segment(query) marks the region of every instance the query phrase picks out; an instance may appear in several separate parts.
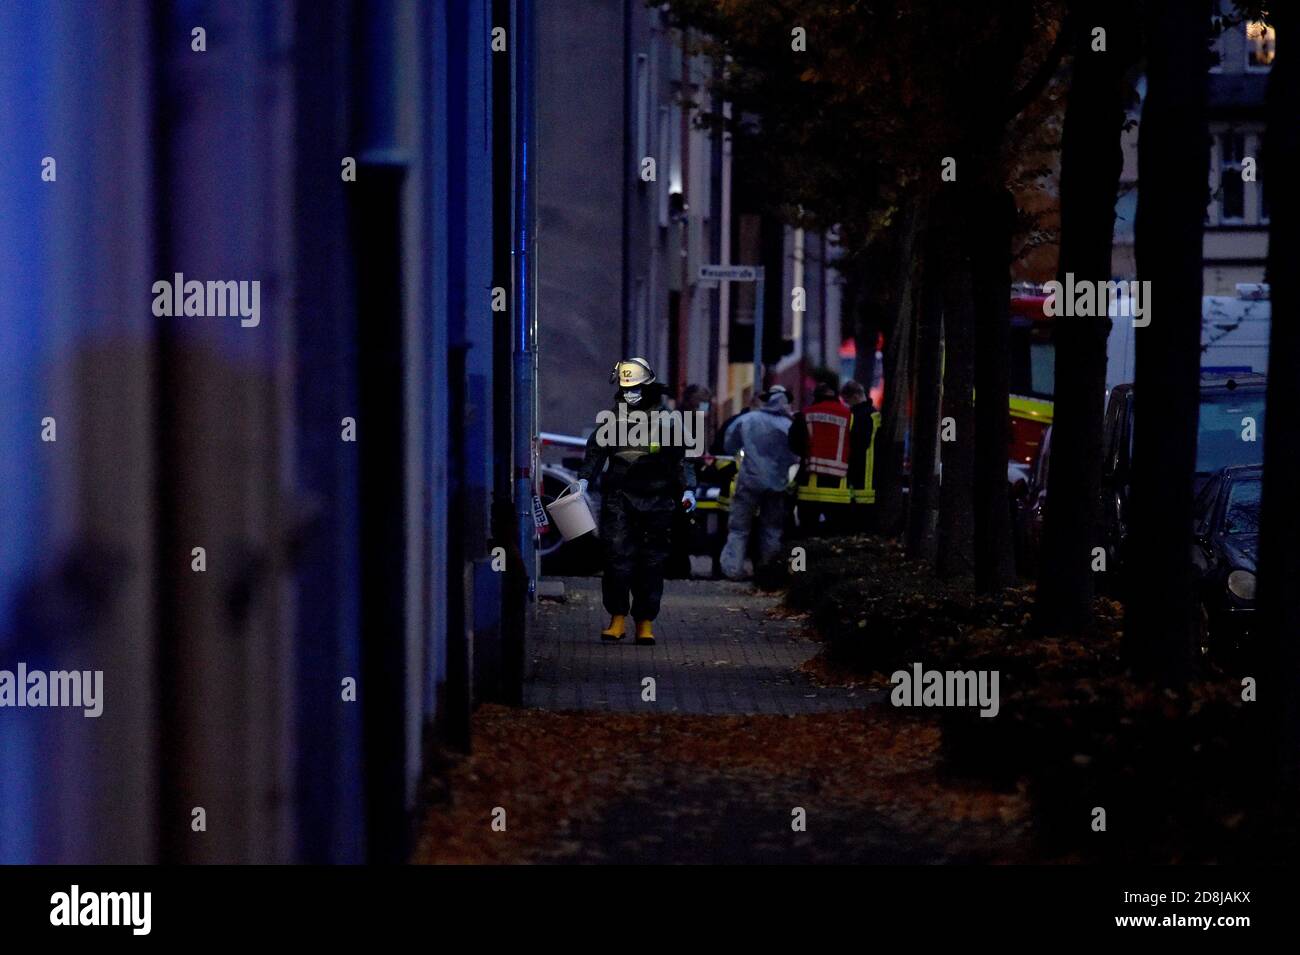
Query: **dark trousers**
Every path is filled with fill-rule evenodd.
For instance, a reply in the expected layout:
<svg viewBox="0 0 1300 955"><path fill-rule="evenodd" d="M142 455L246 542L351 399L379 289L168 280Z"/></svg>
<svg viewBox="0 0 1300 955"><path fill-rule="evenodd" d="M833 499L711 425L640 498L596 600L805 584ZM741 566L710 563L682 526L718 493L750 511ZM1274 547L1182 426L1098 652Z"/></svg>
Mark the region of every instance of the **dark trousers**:
<svg viewBox="0 0 1300 955"><path fill-rule="evenodd" d="M605 553L602 593L604 607L611 615L627 615L629 611L629 592L631 597L630 610L635 620L654 620L658 615L663 591L664 567L670 550L673 519L678 504L674 498L657 501L646 507L638 507L621 491L612 491L603 496L600 530Z"/></svg>
<svg viewBox="0 0 1300 955"><path fill-rule="evenodd" d="M868 533L871 529L874 510L874 505L854 502L848 508L849 517L847 522L850 532L856 534Z"/></svg>
<svg viewBox="0 0 1300 955"><path fill-rule="evenodd" d="M694 539L694 518L679 506L673 515L669 556L665 566L665 576L670 579L689 579L692 575L690 556Z"/></svg>
<svg viewBox="0 0 1300 955"><path fill-rule="evenodd" d="M796 512L799 536L804 537L837 536L853 533L851 525L851 497L844 478L823 474L808 474L800 473L797 495ZM814 494L827 497L840 496L844 499L842 503L825 500L808 500Z"/></svg>
<svg viewBox="0 0 1300 955"><path fill-rule="evenodd" d="M807 537L832 536L853 533L851 522L851 506L846 504L805 501L797 501L798 525L800 535Z"/></svg>

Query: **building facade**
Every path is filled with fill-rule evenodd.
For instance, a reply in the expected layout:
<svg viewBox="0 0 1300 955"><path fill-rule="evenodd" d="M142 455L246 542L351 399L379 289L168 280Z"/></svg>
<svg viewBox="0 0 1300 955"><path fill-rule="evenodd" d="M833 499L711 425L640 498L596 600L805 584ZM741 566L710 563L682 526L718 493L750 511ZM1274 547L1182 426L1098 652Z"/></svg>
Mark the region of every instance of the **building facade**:
<svg viewBox="0 0 1300 955"><path fill-rule="evenodd" d="M1234 295L1237 283L1259 283L1265 280L1269 217L1263 137L1265 126L1265 99L1276 39L1273 29L1260 22L1235 22L1229 19L1213 45L1217 61L1209 77L1210 134L1210 177L1204 241L1204 295ZM1113 268L1118 279L1136 278L1134 239L1138 190L1137 157L1140 128L1133 123L1124 136L1124 165L1117 211ZM1226 17L1232 12L1232 0L1221 0L1220 13ZM1140 108L1135 108L1129 120L1140 121ZM1145 93L1145 79L1138 81L1139 94Z"/></svg>
<svg viewBox="0 0 1300 955"><path fill-rule="evenodd" d="M530 3L525 0L348 0L55 4L18 0L0 6L0 129L8 146L0 157L0 669L102 672L103 715L42 708L0 708L0 862L361 862L405 859L429 754L466 744L472 701L518 694L531 529L518 530L531 471L531 241L527 212ZM152 304L155 282L190 280L258 284L257 321L200 313L162 316Z"/></svg>
<svg viewBox="0 0 1300 955"><path fill-rule="evenodd" d="M692 52L691 38L670 27L663 12L632 0L558 0L538 8L539 80L537 105L540 164L538 210L540 271L538 316L539 412L542 431L582 436L593 427L595 413L610 400L609 369L623 355L644 355L676 396L688 384L706 384L713 392L715 422L744 407L752 393L754 286L699 280L703 264L762 264L767 274L765 304L767 383L799 384L812 366L836 366L841 343L839 277L833 267L834 250L828 238L792 229L763 214L763 196L738 190L731 137L699 121L702 116L730 110L710 93L711 60Z"/></svg>

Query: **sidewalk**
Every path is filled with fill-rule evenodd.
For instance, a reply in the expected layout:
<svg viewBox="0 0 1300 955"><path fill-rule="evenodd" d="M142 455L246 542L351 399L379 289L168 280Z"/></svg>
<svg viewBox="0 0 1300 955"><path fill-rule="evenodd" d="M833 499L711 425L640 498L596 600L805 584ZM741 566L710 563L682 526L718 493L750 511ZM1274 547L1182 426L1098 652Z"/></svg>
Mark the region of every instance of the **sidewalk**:
<svg viewBox="0 0 1300 955"><path fill-rule="evenodd" d="M540 600L530 626L524 708L484 705L475 712L473 752L450 767L439 800L427 813L415 861L432 863L683 863L912 863L1024 861L1028 847L1027 800L1021 792L997 793L940 778L941 733L933 721L889 706L886 692L817 687L798 669L820 646L802 634L802 620L775 612L779 598L754 593L748 584L707 581L668 581L654 647L603 643L598 634L607 621L600 601L599 578L565 578L564 600ZM642 679L655 679L656 701L642 701Z"/></svg>
<svg viewBox="0 0 1300 955"><path fill-rule="evenodd" d="M749 584L726 581L667 580L660 618L655 623L657 642L653 647L636 647L629 636L615 645L601 641L598 634L609 620L601 605L599 578L564 578L564 601L542 600L527 643L530 665L525 691L525 706L543 709L640 713L735 714L806 714L859 708L885 698L884 692L817 687L797 668L816 654L819 645L802 635L799 620L771 614L778 598L756 593ZM642 702L643 679L655 679L656 702Z"/></svg>

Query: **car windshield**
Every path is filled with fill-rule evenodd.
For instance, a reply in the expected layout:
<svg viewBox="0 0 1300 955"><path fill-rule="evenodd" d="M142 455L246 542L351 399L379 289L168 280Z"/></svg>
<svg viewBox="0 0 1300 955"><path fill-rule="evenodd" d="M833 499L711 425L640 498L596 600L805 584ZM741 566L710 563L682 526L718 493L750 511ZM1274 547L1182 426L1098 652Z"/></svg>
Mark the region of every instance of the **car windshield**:
<svg viewBox="0 0 1300 955"><path fill-rule="evenodd" d="M1257 477L1234 481L1230 484L1223 525L1224 533L1230 535L1252 535L1258 533L1262 482Z"/></svg>
<svg viewBox="0 0 1300 955"><path fill-rule="evenodd" d="M1013 324L1011 335L1011 394L1050 400L1054 395L1055 348L1050 323L1038 322L1030 326L1019 323Z"/></svg>
<svg viewBox="0 0 1300 955"><path fill-rule="evenodd" d="M1197 445L1196 472L1203 474L1213 472L1223 467L1261 463L1265 419L1264 394L1260 392L1245 394L1238 391L1221 394L1203 395L1201 399Z"/></svg>

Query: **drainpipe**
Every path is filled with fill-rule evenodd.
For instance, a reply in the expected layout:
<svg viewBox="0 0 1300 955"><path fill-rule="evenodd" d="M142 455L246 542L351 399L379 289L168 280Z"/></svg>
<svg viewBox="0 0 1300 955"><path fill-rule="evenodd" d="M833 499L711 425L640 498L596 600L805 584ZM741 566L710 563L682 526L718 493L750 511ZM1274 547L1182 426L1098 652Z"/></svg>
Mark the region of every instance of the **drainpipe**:
<svg viewBox="0 0 1300 955"><path fill-rule="evenodd" d="M632 198L636 187L631 171L640 157L633 157L633 144L638 121L637 108L636 72L633 50L632 32L634 27L632 0L623 0L623 69L624 79L623 116L622 227L620 231L621 259L622 342L620 358L629 354L630 346L629 330L633 313L631 272L630 267L631 248Z"/></svg>
<svg viewBox="0 0 1300 955"><path fill-rule="evenodd" d="M535 485L536 382L535 223L534 196L536 169L536 146L534 139L534 12L532 0L516 0L514 14L514 182L513 262L515 302L513 335L515 502L519 548L527 580L528 600L535 599L537 571L536 532L532 510ZM522 654L522 638L514 651Z"/></svg>

